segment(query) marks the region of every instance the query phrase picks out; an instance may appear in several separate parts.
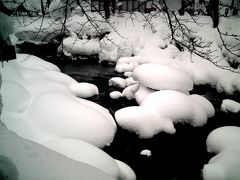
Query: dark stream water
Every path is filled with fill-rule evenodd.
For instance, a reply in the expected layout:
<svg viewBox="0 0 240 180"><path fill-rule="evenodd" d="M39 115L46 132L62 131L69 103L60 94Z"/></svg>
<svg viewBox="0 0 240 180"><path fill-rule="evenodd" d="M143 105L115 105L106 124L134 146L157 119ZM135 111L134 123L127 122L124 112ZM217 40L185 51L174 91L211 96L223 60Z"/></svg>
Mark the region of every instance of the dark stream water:
<svg viewBox="0 0 240 180"><path fill-rule="evenodd" d="M116 159L118 159L126 163L135 171L138 180L202 180L201 171L203 167L213 155L207 152L205 143L208 135L211 131L219 127L230 125L240 126L240 114L227 114L220 111L220 106L223 99L228 98L240 101L240 95L230 96L215 92L216 90L208 86L196 86L191 93L196 93L204 96L211 101L216 109L216 114L214 118L209 119L207 124L205 126L196 128L192 127L187 124L177 124L175 125L177 132L173 136L165 133L160 133L152 138L150 139L139 139L138 136L118 127L113 143L109 147L105 147L103 150ZM108 80L112 77L118 76L120 77L123 75L114 72L114 65L100 64L96 60L82 61L67 61L58 57L41 57L55 64L62 70L62 72L69 75L80 82L87 82L92 83L98 86L100 94L89 99L107 108L113 116L116 110L128 106L137 105L134 100L130 101L124 98L113 100L109 97L109 93L116 89L108 86ZM153 155L149 157L140 155L140 152L145 149L149 149Z"/></svg>

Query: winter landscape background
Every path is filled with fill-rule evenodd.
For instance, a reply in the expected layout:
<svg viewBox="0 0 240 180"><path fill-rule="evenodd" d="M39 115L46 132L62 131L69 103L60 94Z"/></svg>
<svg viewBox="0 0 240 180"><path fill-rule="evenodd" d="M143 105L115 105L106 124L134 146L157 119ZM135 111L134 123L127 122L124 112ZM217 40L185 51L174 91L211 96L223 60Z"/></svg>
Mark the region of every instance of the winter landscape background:
<svg viewBox="0 0 240 180"><path fill-rule="evenodd" d="M212 180L240 180L240 130L239 126L240 98L240 30L239 1L182 1L178 0L148 1L98 1L58 0L48 1L26 0L8 1L2 0L0 13L1 57L2 64L0 68L1 80L0 161L0 178L17 180L48 179L104 179L133 180L137 179ZM16 55L6 50L12 43L15 47Z"/></svg>

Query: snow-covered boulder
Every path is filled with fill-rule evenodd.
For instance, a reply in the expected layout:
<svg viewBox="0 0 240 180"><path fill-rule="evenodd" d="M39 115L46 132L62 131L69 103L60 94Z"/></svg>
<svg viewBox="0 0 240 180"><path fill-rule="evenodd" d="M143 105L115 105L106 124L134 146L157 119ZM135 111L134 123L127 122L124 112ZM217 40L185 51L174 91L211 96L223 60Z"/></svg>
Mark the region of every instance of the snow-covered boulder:
<svg viewBox="0 0 240 180"><path fill-rule="evenodd" d="M203 126L207 121L208 117L215 113L211 112L204 108L202 102L206 103L210 107L212 107L210 102L201 99L201 103L197 100L190 96L177 91L169 90L163 90L154 92L146 96L142 101L140 106L136 106L128 107L116 111L115 116L116 120L120 126L124 128L134 132L143 138L150 138L156 134L162 131L169 133L175 133L174 123L189 123L194 126Z"/></svg>
<svg viewBox="0 0 240 180"><path fill-rule="evenodd" d="M3 77L3 85L1 88L1 93L3 96L3 100L4 106L2 116L2 120L9 129L15 132L20 136L33 141L40 143L58 138L74 138L84 140L97 146L102 147L111 143L113 139L116 129L116 125L113 118L107 109L93 102L83 99L77 97L78 94L85 97L97 94L97 88L91 84L79 83L71 77L61 73L57 67L34 56L17 54L17 59L9 62L4 62L4 65L0 67L0 70Z"/></svg>
<svg viewBox="0 0 240 180"><path fill-rule="evenodd" d="M239 170L240 166L240 160L239 156L240 150L240 129L239 127L231 126L224 126L226 127L221 127L217 129L216 129L209 134L206 141L207 147L208 152L214 153L218 153L213 158L209 160L208 164L205 164L203 170L203 179L206 180L233 180L238 179L240 178L240 174Z"/></svg>
<svg viewBox="0 0 240 180"><path fill-rule="evenodd" d="M72 32L72 36L69 37L64 39L62 44L61 44L59 48L68 56L68 54L70 54L74 56L80 56L78 55L89 56L96 55L99 53L100 49L99 44L99 40L97 39L80 39L73 33Z"/></svg>
<svg viewBox="0 0 240 180"><path fill-rule="evenodd" d="M175 68L169 66L157 64L148 63L139 66L135 68L132 75L134 80L139 81L140 84L149 88L157 90L173 90L180 91L185 93L193 89L193 82L190 76L186 73L185 72Z"/></svg>
<svg viewBox="0 0 240 180"><path fill-rule="evenodd" d="M122 97L122 93L118 91L114 91L109 94L112 99L117 99L121 97Z"/></svg>
<svg viewBox="0 0 240 180"><path fill-rule="evenodd" d="M126 80L120 77L114 77L110 79L109 80L109 84L108 82L109 86L113 86L119 88L124 88L128 85L127 84Z"/></svg>
<svg viewBox="0 0 240 180"><path fill-rule="evenodd" d="M70 86L70 88L74 93L77 96L83 98L88 98L99 94L99 90L98 90L97 86L94 85L94 84L83 82L79 83L75 83Z"/></svg>
<svg viewBox="0 0 240 180"><path fill-rule="evenodd" d="M41 179L48 180L57 179L61 180L65 179L72 180L81 179L96 180L96 178L102 180L112 180L116 179L101 171L101 170L90 165L79 161L78 162L70 159L63 155L55 152L37 143L21 138L12 132L7 130L4 126L0 120L0 177L4 179L11 179L26 180Z"/></svg>
<svg viewBox="0 0 240 180"><path fill-rule="evenodd" d="M126 180L130 180L132 178L127 178L128 177L134 175L135 177L135 174L131 168L129 167L130 170L125 171L125 168L122 168L118 166L119 162L118 164L115 159L114 159L110 156L100 149L90 144L80 140L65 138L66 139L58 139L54 140L44 143L45 146L57 152L61 153L74 160L86 163L101 170L107 174L113 177L113 178L120 179L121 174L125 174L126 178L122 179ZM128 172L131 171L130 173Z"/></svg>
<svg viewBox="0 0 240 180"><path fill-rule="evenodd" d="M230 113L228 112L233 113L239 113L240 111L240 103L237 102L233 100L228 99L224 99L222 102L221 107L221 111L225 112L226 113Z"/></svg>

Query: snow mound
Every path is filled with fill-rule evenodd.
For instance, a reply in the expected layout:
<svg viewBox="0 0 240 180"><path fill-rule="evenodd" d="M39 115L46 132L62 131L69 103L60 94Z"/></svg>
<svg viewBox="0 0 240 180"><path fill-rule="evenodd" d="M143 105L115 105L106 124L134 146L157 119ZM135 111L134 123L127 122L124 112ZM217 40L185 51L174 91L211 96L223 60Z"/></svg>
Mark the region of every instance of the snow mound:
<svg viewBox="0 0 240 180"><path fill-rule="evenodd" d="M239 113L240 111L240 103L237 102L233 100L228 99L224 99L222 102L221 107L221 111L225 112L226 113L230 113L228 112L235 113Z"/></svg>
<svg viewBox="0 0 240 180"><path fill-rule="evenodd" d="M41 144L43 142L58 138L72 138L84 140L97 146L102 147L111 143L113 139L116 129L116 125L113 118L108 110L97 104L77 97L77 95L87 97L91 96L98 93L97 87L91 84L83 83L79 83L70 77L60 72L56 66L46 62L34 56L17 54L17 59L9 62L4 62L3 67L0 67L0 70L3 77L3 86L1 87L1 91L3 98L4 108L1 116L4 123L9 129L15 132L20 136ZM9 88L11 88L11 93L9 93Z"/></svg>
<svg viewBox="0 0 240 180"><path fill-rule="evenodd" d="M122 93L118 91L114 91L110 93L110 97L113 99L117 99L121 97L122 97Z"/></svg>
<svg viewBox="0 0 240 180"><path fill-rule="evenodd" d="M152 155L150 150L146 149L145 149L141 151L140 154L146 156L150 157Z"/></svg>
<svg viewBox="0 0 240 180"><path fill-rule="evenodd" d="M138 90L135 92L135 99L139 105L141 104L146 96L156 91L154 91L154 90L141 85L140 83Z"/></svg>
<svg viewBox="0 0 240 180"><path fill-rule="evenodd" d="M164 90L168 89L171 90L175 90L183 92L187 92L193 89L193 82L191 78L188 74L183 71L179 70L175 68L164 65L148 63L136 67L133 73L132 77L142 85L152 89L159 90Z"/></svg>
<svg viewBox="0 0 240 180"><path fill-rule="evenodd" d="M62 49L62 50L66 56L69 56L69 54L73 56L84 55L86 56L97 55L100 50L99 44L99 40L97 39L93 39L87 40L89 39L80 39L73 33L71 33L75 35L73 35L63 40L63 44L58 48Z"/></svg>
<svg viewBox="0 0 240 180"><path fill-rule="evenodd" d="M204 165L203 172L203 176L204 180L208 180L231 179L238 179L240 178L240 174L239 170L240 166L240 160L239 156L240 150L240 129L239 127L229 126L224 126L226 127L221 127L217 129L216 129L209 134L206 141L208 152L219 153L211 159L210 159L209 163Z"/></svg>
<svg viewBox="0 0 240 180"><path fill-rule="evenodd" d="M208 117L209 118L213 117L215 114L215 110L213 106L209 100L202 96L195 94L190 95L191 99L192 98L202 106L206 112Z"/></svg>
<svg viewBox="0 0 240 180"><path fill-rule="evenodd" d="M75 83L70 86L70 88L74 93L77 96L83 98L88 98L99 94L99 90L98 90L97 86L94 85L94 84L83 82L79 83Z"/></svg>
<svg viewBox="0 0 240 180"><path fill-rule="evenodd" d="M46 142L43 145L55 151L65 155L70 158L77 161L83 162L97 168L101 170L112 177L117 179L117 178L119 174L119 169L117 164L113 158L100 149L90 144L80 140L72 139L67 138L69 139L63 138L65 139L58 139Z"/></svg>
<svg viewBox="0 0 240 180"><path fill-rule="evenodd" d="M182 123L187 122L194 126L202 126L207 122L208 116L214 114L202 107L204 106L190 96L177 91L169 90L160 91L154 92L146 96L142 101L140 106L136 106L128 107L116 111L115 116L116 120L120 126L124 128L134 132L143 138L150 138L156 134L162 131L169 133L175 133L175 129L173 123L181 122ZM208 106L212 107L208 101L209 100L203 100L202 102L206 103ZM201 99L205 97L201 97Z"/></svg>
<svg viewBox="0 0 240 180"><path fill-rule="evenodd" d="M1 177L3 175L8 176L8 179L28 180L39 179L49 180L56 179L65 179L72 180L81 179L94 180L98 179L103 180L115 180L113 178L102 171L101 170L82 162L76 161L70 159L65 156L55 152L37 143L21 138L12 132L7 130L4 126L0 120L0 161Z"/></svg>
<svg viewBox="0 0 240 180"><path fill-rule="evenodd" d="M108 86L113 86L119 88L125 88L127 85L127 83L125 79L118 77L114 77L110 79L108 84L110 85Z"/></svg>
<svg viewBox="0 0 240 180"><path fill-rule="evenodd" d="M122 93L122 96L128 98L126 99L130 100L135 98L135 93L137 90L139 86L138 82L137 84L133 84L125 88Z"/></svg>
<svg viewBox="0 0 240 180"><path fill-rule="evenodd" d="M119 168L119 180L135 180L137 179L135 174L134 172L128 165L121 161L117 160L115 160Z"/></svg>
<svg viewBox="0 0 240 180"><path fill-rule="evenodd" d="M30 103L31 97L30 93L24 87L18 83L9 81L5 82L3 82L3 87L0 91L3 98L2 99L3 105L4 103L4 108L5 108L9 111L19 112L17 113L23 112L27 108ZM9 95L10 93L10 97Z"/></svg>

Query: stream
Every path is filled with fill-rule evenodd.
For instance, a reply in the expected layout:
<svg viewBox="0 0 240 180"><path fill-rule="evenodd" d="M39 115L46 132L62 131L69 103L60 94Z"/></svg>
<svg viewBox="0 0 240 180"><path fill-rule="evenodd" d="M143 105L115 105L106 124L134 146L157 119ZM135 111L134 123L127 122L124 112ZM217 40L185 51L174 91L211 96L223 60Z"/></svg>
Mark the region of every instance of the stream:
<svg viewBox="0 0 240 180"><path fill-rule="evenodd" d="M103 150L115 159L119 159L127 164L133 169L137 176L137 180L202 180L201 170L214 154L209 154L207 151L205 142L208 135L211 131L219 127L229 125L240 126L240 114L227 114L220 111L221 101L226 98L233 99L240 101L240 97L239 94L234 96L226 95L221 93L217 93L216 90L209 86L195 86L190 94L196 93L197 94L202 95L212 102L216 110L216 114L213 118L209 119L207 124L201 127L193 127L187 124L177 124L175 125L177 132L173 135L164 133L160 133L150 139L141 139L135 134L118 127L113 143L109 146L104 148ZM74 78L79 82L87 82L95 84L99 90L99 95L88 99L103 106L109 110L112 115L114 115L115 111L124 107L136 105L134 100L129 101L125 98L121 98L114 100L109 97L109 93L118 89L108 86L108 80L112 77L123 77L123 75L115 72L114 69L114 65L106 64L101 64L95 59L84 61L74 61L62 59L58 57L46 57L40 57L55 64L60 68L62 72ZM152 155L149 157L141 155L140 152L145 149L151 150Z"/></svg>

